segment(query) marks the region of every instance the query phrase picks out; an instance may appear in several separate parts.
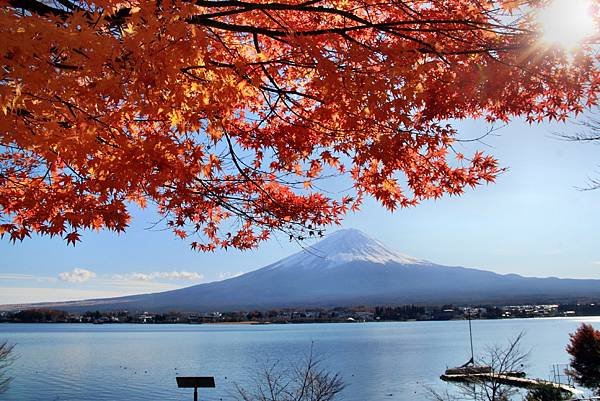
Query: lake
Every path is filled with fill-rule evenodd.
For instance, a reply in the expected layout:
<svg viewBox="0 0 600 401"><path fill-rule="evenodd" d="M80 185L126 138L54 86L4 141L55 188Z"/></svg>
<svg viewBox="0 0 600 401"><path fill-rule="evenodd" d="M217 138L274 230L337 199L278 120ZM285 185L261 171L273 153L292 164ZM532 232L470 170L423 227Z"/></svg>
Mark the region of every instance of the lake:
<svg viewBox="0 0 600 401"><path fill-rule="evenodd" d="M426 386L444 390L445 384L437 379L447 366L458 366L470 358L468 327L467 321L445 321L440 322L355 323L341 324L255 325L126 325L50 324L0 324L0 339L17 344L16 350L19 357L9 372L14 378L9 389L0 399L8 401L123 400L193 400L193 391L176 388L175 376L214 376L218 387L200 392L200 400L234 399L235 383L248 387L263 366L276 361L283 367L306 356L313 344L314 353L324 360L322 365L341 374L347 386L338 399L352 401L378 400L389 401L427 400ZM530 376L549 379L553 363L568 363L569 358L564 349L569 340L569 333L574 331L581 322L588 322L600 328L600 317L585 318L564 318L473 321L475 354L483 353L486 346L505 343L521 331L525 332L523 347L531 352L526 370Z"/></svg>

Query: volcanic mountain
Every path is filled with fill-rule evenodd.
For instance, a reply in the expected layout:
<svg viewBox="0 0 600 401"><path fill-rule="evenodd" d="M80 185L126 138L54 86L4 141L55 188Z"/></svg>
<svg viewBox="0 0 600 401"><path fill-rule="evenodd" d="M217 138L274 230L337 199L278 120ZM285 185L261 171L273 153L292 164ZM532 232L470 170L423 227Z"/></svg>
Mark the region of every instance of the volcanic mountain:
<svg viewBox="0 0 600 401"><path fill-rule="evenodd" d="M336 231L316 244L266 267L230 279L164 292L105 299L28 305L75 311L93 310L166 311L226 311L292 307L321 307L418 303L423 304L464 303L488 303L497 304L535 302L554 302L595 297L600 297L600 280L585 280L524 277L516 274L502 275L487 271L469 268L444 266L418 259L390 250L380 242L355 229Z"/></svg>

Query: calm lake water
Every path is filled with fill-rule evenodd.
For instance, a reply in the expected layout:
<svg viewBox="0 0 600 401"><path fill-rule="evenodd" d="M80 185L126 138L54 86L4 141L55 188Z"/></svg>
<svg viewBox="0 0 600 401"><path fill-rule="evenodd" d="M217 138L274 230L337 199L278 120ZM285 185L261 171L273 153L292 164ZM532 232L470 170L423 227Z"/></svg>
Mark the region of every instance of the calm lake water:
<svg viewBox="0 0 600 401"><path fill-rule="evenodd" d="M326 360L324 364L342 375L347 387L338 399L352 401L411 401L428 399L424 386L444 389L445 385L438 378L447 366L457 366L469 359L468 325L466 321L346 324L266 325L259 326L237 325L168 325L0 324L0 338L17 344L18 358L10 372L14 379L7 393L0 395L0 399L8 401L71 400L192 400L192 391L177 389L175 375L215 375L217 388L199 392L201 400L233 400L235 384L247 385L252 382L258 370L267 363L278 361L283 365L306 356L313 342L315 353ZM552 363L568 363L568 355L564 350L571 332L583 321L600 328L600 318L587 318L473 321L475 352L483 352L487 345L502 343L524 330L524 348L531 350L527 372L532 376L549 379Z"/></svg>

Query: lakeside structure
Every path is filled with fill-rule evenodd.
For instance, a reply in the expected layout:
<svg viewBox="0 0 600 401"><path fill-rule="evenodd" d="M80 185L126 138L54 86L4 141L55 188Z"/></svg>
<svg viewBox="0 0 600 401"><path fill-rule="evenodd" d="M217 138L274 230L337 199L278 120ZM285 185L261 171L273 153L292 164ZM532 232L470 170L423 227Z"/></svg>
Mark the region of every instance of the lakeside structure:
<svg viewBox="0 0 600 401"><path fill-rule="evenodd" d="M123 310L109 312L91 311L77 313L48 309L26 309L18 311L8 311L0 312L0 322L25 323L94 323L98 324L113 323L167 324L185 323L189 324L210 323L251 323L255 324L278 323L330 323L353 322L402 321L434 321L470 319L496 319L593 316L600 316L600 303L588 303L584 304L552 304L495 306L491 305L465 306L446 305L436 306L405 305L397 306L356 307L279 309L263 311L210 312L192 313L177 312L155 313L148 311L140 312Z"/></svg>

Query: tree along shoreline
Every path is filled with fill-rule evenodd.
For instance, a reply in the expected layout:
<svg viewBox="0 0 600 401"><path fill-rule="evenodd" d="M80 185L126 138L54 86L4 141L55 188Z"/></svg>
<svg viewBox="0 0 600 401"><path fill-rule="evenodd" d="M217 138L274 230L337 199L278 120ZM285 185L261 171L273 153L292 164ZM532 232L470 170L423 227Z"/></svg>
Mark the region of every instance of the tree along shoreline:
<svg viewBox="0 0 600 401"><path fill-rule="evenodd" d="M465 307L451 305L431 306L409 305L394 306L318 308L293 308L229 312L207 312L201 313L177 312L157 313L147 312L113 311L109 312L89 311L82 313L73 313L49 309L29 309L12 312L0 312L0 323L62 323L117 324L122 323L145 324L281 324L308 323L338 323L410 321L440 321L470 319L485 319L544 318L587 316L600 316L600 303L591 303L587 304L555 304L494 306L486 305Z"/></svg>

